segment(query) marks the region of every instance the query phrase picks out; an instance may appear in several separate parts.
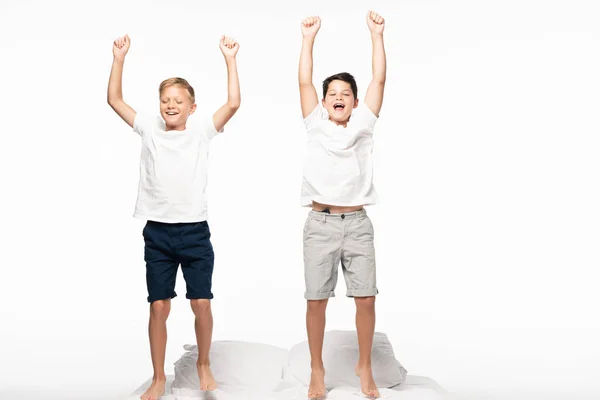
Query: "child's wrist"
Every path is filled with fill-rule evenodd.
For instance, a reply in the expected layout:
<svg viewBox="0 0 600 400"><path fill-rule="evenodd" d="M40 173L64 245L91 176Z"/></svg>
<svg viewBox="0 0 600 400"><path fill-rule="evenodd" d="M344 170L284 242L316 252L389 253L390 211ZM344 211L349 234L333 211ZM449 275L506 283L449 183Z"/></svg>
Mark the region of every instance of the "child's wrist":
<svg viewBox="0 0 600 400"><path fill-rule="evenodd" d="M372 32L371 33L371 39L373 42L378 41L384 40L383 39L383 32L376 33Z"/></svg>
<svg viewBox="0 0 600 400"><path fill-rule="evenodd" d="M224 57L226 65L228 68L237 66L236 65L236 57L234 56L226 55Z"/></svg>

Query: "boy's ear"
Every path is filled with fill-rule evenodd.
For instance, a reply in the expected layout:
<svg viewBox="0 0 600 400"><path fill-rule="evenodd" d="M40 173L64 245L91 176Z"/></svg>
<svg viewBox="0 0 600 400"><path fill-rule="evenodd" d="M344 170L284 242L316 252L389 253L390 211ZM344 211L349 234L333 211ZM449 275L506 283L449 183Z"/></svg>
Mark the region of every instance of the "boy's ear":
<svg viewBox="0 0 600 400"><path fill-rule="evenodd" d="M357 108L359 101L358 97L357 99L355 99L354 103L353 108Z"/></svg>
<svg viewBox="0 0 600 400"><path fill-rule="evenodd" d="M326 106L325 102L325 98L322 98L322 106L325 107Z"/></svg>
<svg viewBox="0 0 600 400"><path fill-rule="evenodd" d="M190 111L190 115L194 113L197 107L198 106L194 103L191 107Z"/></svg>

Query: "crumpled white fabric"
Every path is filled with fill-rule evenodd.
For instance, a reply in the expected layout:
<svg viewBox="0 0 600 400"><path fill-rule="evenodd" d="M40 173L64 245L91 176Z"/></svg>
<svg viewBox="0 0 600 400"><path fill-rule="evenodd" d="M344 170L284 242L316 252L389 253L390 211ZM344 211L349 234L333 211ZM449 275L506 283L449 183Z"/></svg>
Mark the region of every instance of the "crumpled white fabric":
<svg viewBox="0 0 600 400"><path fill-rule="evenodd" d="M212 372L218 386L223 386L241 388L249 390L264 390L273 391L278 387L287 363L288 351L268 344L236 341L214 341L211 345L210 356ZM189 389L193 390L200 387L196 364L198 353L196 345L184 345L185 353L174 364L175 378L172 385L174 389Z"/></svg>
<svg viewBox="0 0 600 400"><path fill-rule="evenodd" d="M198 390L184 389L173 389L173 396L174 400L307 400L308 387L302 386L296 386L278 391L271 391L245 390L223 387L217 389L211 392L203 392ZM448 397L431 389L423 388L412 389L399 391L388 389L379 389L382 400L447 400ZM324 400L353 400L368 399L358 388L348 387L342 387L329 390Z"/></svg>
<svg viewBox="0 0 600 400"><path fill-rule="evenodd" d="M282 381L275 391L263 391L252 389L242 389L224 386L218 388L214 391L208 392L185 388L172 388L173 376L168 376L166 392L160 400L307 400L308 387L290 382ZM427 378L410 377L410 382L401 389L379 389L382 400L449 400L452 398L431 387L433 383ZM367 399L356 387L338 387L328 391L326 400L354 400ZM150 378L131 395L130 400L139 400L140 396L151 383Z"/></svg>
<svg viewBox="0 0 600 400"><path fill-rule="evenodd" d="M346 331L334 330L325 332L322 356L326 372L325 383L327 389L331 389L348 386L356 388L360 388L360 381L354 372L359 357L358 340L356 331ZM386 334L379 332L374 333L371 355L372 372L376 385L380 388L390 388L402 384L406 379L407 371L396 358L393 348ZM309 385L311 372L308 342L306 340L293 346L289 352L289 359L285 379L294 380L305 386Z"/></svg>

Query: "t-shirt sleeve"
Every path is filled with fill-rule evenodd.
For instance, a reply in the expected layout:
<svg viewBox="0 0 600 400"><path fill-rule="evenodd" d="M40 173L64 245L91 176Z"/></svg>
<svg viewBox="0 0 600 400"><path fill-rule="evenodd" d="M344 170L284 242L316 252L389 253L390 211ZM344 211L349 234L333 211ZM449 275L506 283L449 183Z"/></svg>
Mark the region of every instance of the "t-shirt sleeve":
<svg viewBox="0 0 600 400"><path fill-rule="evenodd" d="M159 121L158 117L156 115L148 114L141 112L137 112L135 118L134 117L133 131L137 133L142 137L143 137L150 133L152 130L157 128Z"/></svg>
<svg viewBox="0 0 600 400"><path fill-rule="evenodd" d="M374 114L364 102L360 102L356 109L354 111L352 117L359 122L361 126L363 126L370 131L373 131L376 123L378 121L378 117Z"/></svg>
<svg viewBox="0 0 600 400"><path fill-rule="evenodd" d="M188 129L201 135L209 141L213 138L219 134L224 132L226 130L223 128L218 132L215 127L212 115L198 114L191 115L186 124Z"/></svg>
<svg viewBox="0 0 600 400"><path fill-rule="evenodd" d="M317 105L314 109L309 115L304 118L305 127L309 131L315 127L326 118L328 117L326 111L321 104L317 104Z"/></svg>
<svg viewBox="0 0 600 400"><path fill-rule="evenodd" d="M212 115L211 116L207 116L202 118L202 121L200 127L208 139L210 140L216 136L217 135L224 132L224 127L220 129L222 130L217 131L214 125L214 123Z"/></svg>

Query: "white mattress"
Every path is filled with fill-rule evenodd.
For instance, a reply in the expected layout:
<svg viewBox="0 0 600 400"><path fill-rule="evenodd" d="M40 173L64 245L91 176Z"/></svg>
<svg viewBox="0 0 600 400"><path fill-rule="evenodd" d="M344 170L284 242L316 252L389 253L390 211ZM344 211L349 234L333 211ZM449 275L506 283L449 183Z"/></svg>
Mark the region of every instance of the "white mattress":
<svg viewBox="0 0 600 400"><path fill-rule="evenodd" d="M167 379L166 391L160 400L307 400L308 387L290 384L283 381L278 391L269 392L261 392L254 390L250 391L237 388L221 387L212 392L188 391L180 391L174 394L171 388L174 376L170 375ZM404 384L390 389L379 389L382 400L427 400L448 399L446 393L436 382L429 378L408 375ZM365 397L358 388L342 387L332 389L326 396L326 400L357 400ZM127 400L138 400L151 383L151 378L138 388Z"/></svg>

